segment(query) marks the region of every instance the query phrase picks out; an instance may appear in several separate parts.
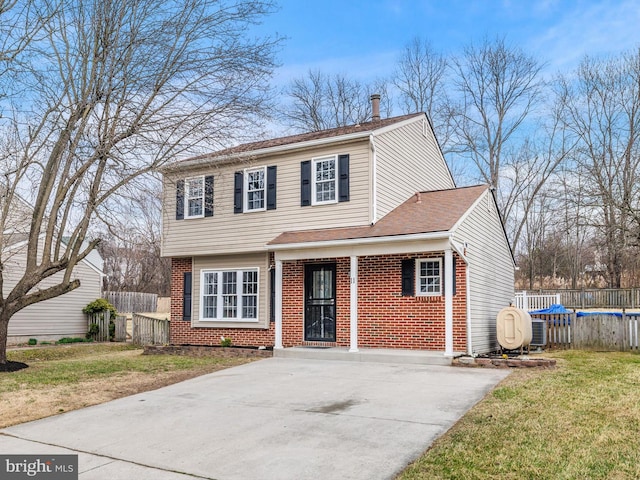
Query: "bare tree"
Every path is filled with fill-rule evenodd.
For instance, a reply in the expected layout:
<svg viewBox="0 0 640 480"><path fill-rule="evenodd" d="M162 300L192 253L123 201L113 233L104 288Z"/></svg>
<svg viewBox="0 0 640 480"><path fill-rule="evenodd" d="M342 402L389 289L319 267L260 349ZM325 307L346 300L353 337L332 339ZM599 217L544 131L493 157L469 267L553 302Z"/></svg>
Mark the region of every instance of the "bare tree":
<svg viewBox="0 0 640 480"><path fill-rule="evenodd" d="M0 77L0 91L6 92L1 107L0 134L3 139L0 168L5 186L0 229L3 233L20 193L32 207L26 221L27 238L21 253L24 260L18 281L5 282L5 273L0 269L0 364L6 363L7 327L12 316L26 306L69 292L80 285L72 270L99 242L91 236L98 215L110 208L110 203L127 184L168 161L228 142L249 124L257 125L268 99L267 82L274 66L273 51L279 39L247 37L247 28L272 10L271 1L252 0L220 1L195 0L160 2L145 0L112 0L101 2L79 0L51 0L12 10L10 15L1 14L0 22L39 26L37 31L16 55L13 71ZM4 266L5 245L0 264ZM16 30L14 40L22 35Z"/></svg>
<svg viewBox="0 0 640 480"><path fill-rule="evenodd" d="M170 296L171 263L169 258L161 258L161 197L162 183L153 173L136 179L119 195L111 201L109 210L101 212L100 218L106 229L99 233L100 242L98 249L104 260L104 271L105 275L104 288L110 291L129 291L155 293L161 296Z"/></svg>
<svg viewBox="0 0 640 480"><path fill-rule="evenodd" d="M448 60L443 54L435 50L428 40L414 37L404 48L397 62L396 68L392 78L392 82L399 92L398 101L403 113L425 112L432 121L436 134L444 152L448 152L451 134L451 113L446 85L447 80Z"/></svg>
<svg viewBox="0 0 640 480"><path fill-rule="evenodd" d="M542 82L540 77L541 63L518 48L508 46L502 38L491 42L485 39L483 43L466 47L462 56L453 58L452 63L454 86L459 96L459 102L454 107L453 117L455 132L451 142L457 145L456 152L467 156L475 165L481 178L486 182L499 190L499 184L504 150L511 144L517 141L517 134L539 98Z"/></svg>
<svg viewBox="0 0 640 480"><path fill-rule="evenodd" d="M307 75L293 80L285 92L291 99L290 105L285 106L282 116L285 123L301 131L315 131L355 124L371 121L371 107L370 96L374 93L380 93L382 97L381 106L381 113L387 116L391 113L391 101L384 81L376 81L369 85L341 74L329 75L318 70L309 71Z"/></svg>
<svg viewBox="0 0 640 480"><path fill-rule="evenodd" d="M630 233L633 223L632 213L640 191L638 180L640 172L640 50L609 59L585 58L573 77L564 77L561 82L565 97L565 126L577 137L576 170L583 177L586 205L594 214L594 224L599 234L599 247L605 258L608 285L618 289L621 285L625 259L630 247Z"/></svg>

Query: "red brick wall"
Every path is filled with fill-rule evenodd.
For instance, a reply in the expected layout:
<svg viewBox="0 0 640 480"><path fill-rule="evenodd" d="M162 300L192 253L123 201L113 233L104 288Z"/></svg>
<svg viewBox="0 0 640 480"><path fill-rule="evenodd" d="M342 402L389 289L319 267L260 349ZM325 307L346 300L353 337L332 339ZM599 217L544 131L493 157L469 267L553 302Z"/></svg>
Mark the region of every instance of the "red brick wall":
<svg viewBox="0 0 640 480"><path fill-rule="evenodd" d="M401 263L403 259L438 256L443 254L424 253L412 255L393 255L358 258L358 343L360 347L419 349L443 351L445 347L444 311L444 296L430 297L403 297L401 285ZM337 288L336 311L336 346L350 346L350 258L345 257L330 259L316 259L283 263L283 346L299 345L303 343L304 293L304 264L336 262L336 282ZM464 262L456 258L456 294L453 300L454 351L466 351L466 279Z"/></svg>
<svg viewBox="0 0 640 480"><path fill-rule="evenodd" d="M419 349L444 351L444 297L403 297L401 285L401 261L406 258L433 257L433 253L410 255L390 255L379 257L359 257L358 343L362 347ZM287 347L304 344L304 264L336 262L336 345L348 347L350 334L350 258L341 258L283 262L283 346ZM191 270L191 259L172 259L171 343L176 344L209 345L219 345L221 336L230 337L235 345L260 346L274 346L274 323L270 323L269 329L244 329L192 328L189 322L182 321L183 272ZM456 293L453 302L454 351L466 351L466 280L464 263L458 258L456 262Z"/></svg>
<svg viewBox="0 0 640 480"><path fill-rule="evenodd" d="M380 257L359 257L358 262L358 284L359 288L358 311L358 345L364 347L420 349L441 351L445 349L444 296L424 297L402 296L401 279L401 263L404 258L426 258L436 256L432 253L411 255L391 255ZM458 258L456 262L456 294L453 298L453 315L454 351L466 351L466 280L464 263Z"/></svg>

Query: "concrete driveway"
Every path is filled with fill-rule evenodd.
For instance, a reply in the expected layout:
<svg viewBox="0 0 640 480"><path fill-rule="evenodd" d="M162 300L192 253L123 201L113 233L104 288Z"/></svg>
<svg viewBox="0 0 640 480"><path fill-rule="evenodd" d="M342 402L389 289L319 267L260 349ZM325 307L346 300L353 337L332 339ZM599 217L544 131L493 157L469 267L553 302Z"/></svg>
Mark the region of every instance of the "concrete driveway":
<svg viewBox="0 0 640 480"><path fill-rule="evenodd" d="M506 375L507 371L434 366L270 358L207 375L153 391L6 429L0 431L0 454L50 454L79 453L80 480L243 479L391 479L425 450Z"/></svg>

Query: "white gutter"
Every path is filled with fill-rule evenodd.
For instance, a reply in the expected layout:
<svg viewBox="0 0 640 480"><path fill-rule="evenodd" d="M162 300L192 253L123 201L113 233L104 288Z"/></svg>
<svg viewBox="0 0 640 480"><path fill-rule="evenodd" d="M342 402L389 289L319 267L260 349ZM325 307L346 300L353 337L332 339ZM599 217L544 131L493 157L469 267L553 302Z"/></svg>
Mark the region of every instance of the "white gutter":
<svg viewBox="0 0 640 480"><path fill-rule="evenodd" d="M376 223L377 219L377 151L374 137L374 133L370 133L370 139L372 154L372 193L371 191L372 199L372 206L370 224L372 225Z"/></svg>
<svg viewBox="0 0 640 480"><path fill-rule="evenodd" d="M437 232L414 234L359 238L349 239L294 243L265 245L265 250L276 251L317 248L330 247L340 247L347 246L366 245L380 243L392 243L416 241L445 240L450 240L450 234L447 230L446 232Z"/></svg>

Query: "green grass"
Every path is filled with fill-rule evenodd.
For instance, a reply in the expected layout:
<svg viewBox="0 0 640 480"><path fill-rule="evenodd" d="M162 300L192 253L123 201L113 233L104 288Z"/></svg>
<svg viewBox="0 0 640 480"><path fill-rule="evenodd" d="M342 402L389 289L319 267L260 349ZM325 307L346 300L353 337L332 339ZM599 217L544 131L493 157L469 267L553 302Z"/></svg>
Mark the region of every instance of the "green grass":
<svg viewBox="0 0 640 480"><path fill-rule="evenodd" d="M399 476L401 480L434 479L640 479L640 355L631 353L604 353L568 351L555 354L559 366L554 370L516 370L448 432L436 442L429 451Z"/></svg>
<svg viewBox="0 0 640 480"><path fill-rule="evenodd" d="M181 370L202 369L216 365L229 366L243 362L232 359L209 357L198 358L185 356L153 355L142 355L142 349L124 344L90 344L86 345L62 346L9 351L8 356L9 360L27 363L30 367L10 374L0 375L0 394L24 389L77 384L87 380L106 378L115 378L134 372L140 372L148 374Z"/></svg>

